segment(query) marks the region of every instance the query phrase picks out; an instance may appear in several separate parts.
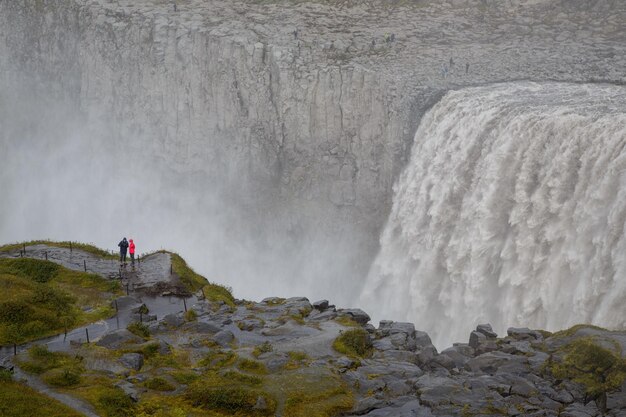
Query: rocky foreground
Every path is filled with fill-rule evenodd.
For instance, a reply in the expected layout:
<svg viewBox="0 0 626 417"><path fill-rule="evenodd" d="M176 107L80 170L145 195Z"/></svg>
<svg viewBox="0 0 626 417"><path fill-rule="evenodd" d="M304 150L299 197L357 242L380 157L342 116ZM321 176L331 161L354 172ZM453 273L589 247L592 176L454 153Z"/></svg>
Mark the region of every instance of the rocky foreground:
<svg viewBox="0 0 626 417"><path fill-rule="evenodd" d="M311 303L307 298L270 298L257 302L242 300L210 301L202 291L184 301L169 294L155 297L151 288L140 287L131 294L113 299L118 315L89 343L81 336L71 336L68 344L49 343L48 350L33 346L12 358L18 376L26 379L30 385L55 397L86 415L222 416L237 415L272 416L365 416L376 417L516 415L525 416L626 416L626 363L622 354L626 347L626 334L583 325L556 334L523 328L510 328L505 337L498 337L488 324L479 325L467 341L438 352L428 335L408 323L382 321L377 328L370 323L370 317L361 309L340 309L323 300ZM94 255L50 246L46 252L56 254L49 259L73 269L84 268L84 263L67 261L79 257L93 259ZM154 278L161 272L164 283L173 280L162 254L154 261L161 266L144 269L155 287L160 284ZM115 260L101 260L102 275L117 279L104 265ZM26 254L41 257L46 245L40 245ZM20 257L17 251L1 253L2 257ZM139 267L132 279L142 280L142 271Z"/></svg>

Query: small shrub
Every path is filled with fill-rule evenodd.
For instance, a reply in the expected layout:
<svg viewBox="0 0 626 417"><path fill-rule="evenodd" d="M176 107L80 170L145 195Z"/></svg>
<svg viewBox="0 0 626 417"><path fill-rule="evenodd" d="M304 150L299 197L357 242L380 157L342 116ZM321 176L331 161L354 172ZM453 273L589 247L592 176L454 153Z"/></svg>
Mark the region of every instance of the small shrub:
<svg viewBox="0 0 626 417"><path fill-rule="evenodd" d="M12 373L9 369L1 368L0 369L0 383L4 382L8 382L12 381Z"/></svg>
<svg viewBox="0 0 626 417"><path fill-rule="evenodd" d="M555 378L562 379L570 379L585 386L587 394L592 397L596 397L602 394L619 388L626 379L626 360L621 358L621 354L597 345L591 337L587 337L575 340L561 349L566 354L561 362L552 362L548 367Z"/></svg>
<svg viewBox="0 0 626 417"><path fill-rule="evenodd" d="M143 338L148 338L150 337L150 333L149 329L145 324L138 322L132 322L134 323L130 323L127 327L127 330L136 335Z"/></svg>
<svg viewBox="0 0 626 417"><path fill-rule="evenodd" d="M214 350L206 354L206 355L199 363L200 366L205 366L211 369L219 369L229 365L233 364L237 358L237 356L233 351L229 351Z"/></svg>
<svg viewBox="0 0 626 417"><path fill-rule="evenodd" d="M131 399L119 388L106 388L98 395L97 402L97 408L104 413L106 417L126 417L134 415L135 406Z"/></svg>
<svg viewBox="0 0 626 417"><path fill-rule="evenodd" d="M223 377L228 379L230 381L236 381L245 384L253 386L262 385L262 380L258 377L250 375L243 374L235 371L229 371L225 373L224 372Z"/></svg>
<svg viewBox="0 0 626 417"><path fill-rule="evenodd" d="M48 384L52 386L59 387L69 387L77 385L81 382L80 370L76 369L68 368L62 369L55 369L50 371L43 376L43 380Z"/></svg>
<svg viewBox="0 0 626 417"><path fill-rule="evenodd" d="M195 310L191 309L186 312L185 312L184 316L185 320L189 322L194 321L197 319L197 314Z"/></svg>
<svg viewBox="0 0 626 417"><path fill-rule="evenodd" d="M174 371L176 372L171 372L170 374L174 380L180 384L182 384L187 385L197 380L197 379L201 377L197 374L193 372L189 371Z"/></svg>
<svg viewBox="0 0 626 417"><path fill-rule="evenodd" d="M351 356L364 357L369 356L372 350L372 344L369 335L365 330L359 328L345 331L338 337L337 337L333 343L333 348L338 352Z"/></svg>
<svg viewBox="0 0 626 417"><path fill-rule="evenodd" d="M264 364L260 362L244 358L245 359L241 359L237 365L237 367L241 370L254 373L263 374L268 372Z"/></svg>
<svg viewBox="0 0 626 417"><path fill-rule="evenodd" d="M160 377L156 377L145 381L144 385L146 388L157 391L173 391L177 388L165 379Z"/></svg>
<svg viewBox="0 0 626 417"><path fill-rule="evenodd" d="M257 346L256 345L252 353L253 356L257 358L262 354L265 353L272 352L273 350L272 344L267 341Z"/></svg>

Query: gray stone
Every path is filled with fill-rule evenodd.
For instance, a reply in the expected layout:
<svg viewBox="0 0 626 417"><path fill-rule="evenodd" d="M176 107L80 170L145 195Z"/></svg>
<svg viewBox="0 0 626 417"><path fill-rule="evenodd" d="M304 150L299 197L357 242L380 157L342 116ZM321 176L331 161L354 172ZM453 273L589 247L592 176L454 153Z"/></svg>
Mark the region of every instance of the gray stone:
<svg viewBox="0 0 626 417"><path fill-rule="evenodd" d="M144 358L142 354L136 353L128 353L121 356L119 360L123 365L136 371L139 371L142 367L144 363Z"/></svg>
<svg viewBox="0 0 626 417"><path fill-rule="evenodd" d="M626 380L622 385L620 390L613 392L607 394L606 399L606 408L609 410L626 410Z"/></svg>
<svg viewBox="0 0 626 417"><path fill-rule="evenodd" d="M356 308L357 309L344 309L337 311L341 315L346 315L350 317L359 324L364 325L368 323L371 320L369 315L360 309Z"/></svg>
<svg viewBox="0 0 626 417"><path fill-rule="evenodd" d="M477 331L473 331L470 335L469 342L469 346L475 349L478 348L481 343L487 340L487 336L486 335L482 333Z"/></svg>
<svg viewBox="0 0 626 417"><path fill-rule="evenodd" d="M417 347L422 347L433 346L432 342L428 334L425 332L417 330L415 333L415 338Z"/></svg>
<svg viewBox="0 0 626 417"><path fill-rule="evenodd" d="M232 342L233 342L235 338L233 333L231 331L227 330L221 330L213 336L213 340L221 346L224 347L229 347Z"/></svg>
<svg viewBox="0 0 626 417"><path fill-rule="evenodd" d="M476 331L483 334L488 338L492 338L493 339L497 338L497 333L494 332L491 325L489 324L480 324L476 327Z"/></svg>
<svg viewBox="0 0 626 417"><path fill-rule="evenodd" d="M317 322L326 321L331 320L337 317L337 313L333 311L329 310L314 315L313 312L307 319L307 320Z"/></svg>
<svg viewBox="0 0 626 417"><path fill-rule="evenodd" d="M118 329L105 334L96 342L96 345L110 349L118 349L123 346L132 343L139 343L145 340L137 336L126 329Z"/></svg>
<svg viewBox="0 0 626 417"><path fill-rule="evenodd" d="M253 407L254 411L255 410L263 411L268 409L268 405L266 400L265 397L261 396L260 395L257 399L256 403Z"/></svg>
<svg viewBox="0 0 626 417"><path fill-rule="evenodd" d="M327 309L329 305L329 301L327 300L321 300L313 303L312 306L315 309L321 311L323 311Z"/></svg>
<svg viewBox="0 0 626 417"><path fill-rule="evenodd" d="M507 334L511 337L518 340L540 340L544 337L537 331L526 328L514 328L512 327L507 329Z"/></svg>
<svg viewBox="0 0 626 417"><path fill-rule="evenodd" d="M166 325L171 328L177 328L181 326L186 322L181 313L177 313L179 314L169 314L165 316L164 317L161 321L162 322Z"/></svg>
<svg viewBox="0 0 626 417"><path fill-rule="evenodd" d="M213 323L200 321L195 321L193 322L185 323L182 327L182 329L190 332L206 334L214 334L220 331L221 327Z"/></svg>
<svg viewBox="0 0 626 417"><path fill-rule="evenodd" d="M119 388L134 402L138 402L139 400L139 394L137 388L131 383L127 381L122 381L115 384L115 386Z"/></svg>

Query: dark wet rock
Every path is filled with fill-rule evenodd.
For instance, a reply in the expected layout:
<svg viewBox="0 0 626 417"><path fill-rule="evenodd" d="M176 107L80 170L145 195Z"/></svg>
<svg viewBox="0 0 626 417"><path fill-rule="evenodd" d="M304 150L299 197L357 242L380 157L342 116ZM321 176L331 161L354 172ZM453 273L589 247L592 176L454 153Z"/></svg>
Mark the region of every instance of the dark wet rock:
<svg viewBox="0 0 626 417"><path fill-rule="evenodd" d="M195 321L184 324L181 328L183 330L195 333L208 334L213 334L217 333L221 330L221 326L213 323L201 321Z"/></svg>
<svg viewBox="0 0 626 417"><path fill-rule="evenodd" d="M484 335L488 338L494 339L497 338L497 333L494 332L491 325L489 324L480 324L476 327L476 331L483 334Z"/></svg>
<svg viewBox="0 0 626 417"><path fill-rule="evenodd" d="M594 417L600 415L600 411L594 403L592 401L586 405L579 403L570 404L560 412L560 417Z"/></svg>
<svg viewBox="0 0 626 417"><path fill-rule="evenodd" d="M417 352L418 354L418 364L423 365L429 363L438 353L436 348L432 345L428 345L428 346L423 347Z"/></svg>
<svg viewBox="0 0 626 417"><path fill-rule="evenodd" d="M453 363L452 367L450 368L455 367L460 369L464 367L471 357L471 355L468 355L470 347L468 346L466 347L454 346L441 352L439 356L445 356L449 358ZM437 358L432 359L437 363L436 360Z"/></svg>
<svg viewBox="0 0 626 417"><path fill-rule="evenodd" d="M97 347L98 346L104 347L108 349L118 349L123 346L132 343L139 343L144 340L129 331L125 329L118 329L110 332L101 337L96 343Z"/></svg>
<svg viewBox="0 0 626 417"><path fill-rule="evenodd" d="M312 307L317 310L321 311L325 311L329 306L329 301L327 300L321 300L313 303L312 302Z"/></svg>
<svg viewBox="0 0 626 417"><path fill-rule="evenodd" d="M337 313L329 309L323 312L317 314L317 310L315 310L308 316L307 320L317 322L326 321L334 319L339 315Z"/></svg>
<svg viewBox="0 0 626 417"><path fill-rule="evenodd" d="M466 366L467 369L473 372L480 372L492 374L501 369L507 368L508 371L512 366L515 370L518 366L523 366L527 363L527 359L502 352L495 351L483 354L469 360Z"/></svg>
<svg viewBox="0 0 626 417"><path fill-rule="evenodd" d="M136 387L131 383L127 381L122 381L115 384L115 386L119 388L134 402L138 402L139 400L139 393Z"/></svg>
<svg viewBox="0 0 626 417"><path fill-rule="evenodd" d="M429 336L426 332L420 331L416 331L414 335L416 342L417 347L427 347L432 346L434 347L431 340Z"/></svg>
<svg viewBox="0 0 626 417"><path fill-rule="evenodd" d="M511 337L518 340L542 340L543 338L540 332L535 330L531 330L528 328L514 328L512 327L507 329L507 334Z"/></svg>
<svg viewBox="0 0 626 417"><path fill-rule="evenodd" d="M121 310L127 310L134 311L134 309L138 308L142 305L141 300L135 297L131 296L123 296L114 300L111 305L114 309L117 303L117 308Z"/></svg>
<svg viewBox="0 0 626 417"><path fill-rule="evenodd" d="M371 320L369 315L362 310L357 308L353 309L342 309L337 311L340 316L347 316L351 318L358 323L362 325L366 324Z"/></svg>
<svg viewBox="0 0 626 417"><path fill-rule="evenodd" d="M177 328L181 326L185 323L185 319L183 318L182 313L179 313L175 314L169 314L164 317L161 321L169 327L172 328Z"/></svg>
<svg viewBox="0 0 626 417"><path fill-rule="evenodd" d="M377 352L374 354L374 358L382 358L386 359L390 361L399 362L405 362L412 363L417 365L419 363L418 359L418 355L412 351L398 350L389 350L382 352Z"/></svg>
<svg viewBox="0 0 626 417"><path fill-rule="evenodd" d="M487 336L481 332L476 331L472 331L470 335L469 342L469 346L475 349L479 347L480 345L481 344L487 340Z"/></svg>
<svg viewBox="0 0 626 417"><path fill-rule="evenodd" d="M258 319L246 319L238 322L237 323L238 328L243 331L253 331L257 329L260 329L264 327L264 323L262 320Z"/></svg>
<svg viewBox="0 0 626 417"><path fill-rule="evenodd" d="M144 362L144 358L142 354L136 353L128 353L121 356L119 360L123 365L136 371L139 371L143 366Z"/></svg>
<svg viewBox="0 0 626 417"><path fill-rule="evenodd" d="M377 350L382 351L392 350L396 349L395 345L393 344L391 339L389 337L386 337L379 339L372 342L373 347Z"/></svg>
<svg viewBox="0 0 626 417"><path fill-rule="evenodd" d="M368 333L372 334L375 334L377 330L371 323L369 323L363 326L364 331L365 329Z"/></svg>
<svg viewBox="0 0 626 417"><path fill-rule="evenodd" d="M606 408L609 410L626 410L626 380L622 385L620 390L613 392L607 394L606 399Z"/></svg>
<svg viewBox="0 0 626 417"><path fill-rule="evenodd" d="M228 347L233 342L235 338L233 333L231 331L227 330L221 330L213 336L213 340L221 346L224 347Z"/></svg>
<svg viewBox="0 0 626 417"><path fill-rule="evenodd" d="M351 369L355 367L356 367L357 363L355 360L345 356L344 356L337 358L335 361L336 366L341 369Z"/></svg>

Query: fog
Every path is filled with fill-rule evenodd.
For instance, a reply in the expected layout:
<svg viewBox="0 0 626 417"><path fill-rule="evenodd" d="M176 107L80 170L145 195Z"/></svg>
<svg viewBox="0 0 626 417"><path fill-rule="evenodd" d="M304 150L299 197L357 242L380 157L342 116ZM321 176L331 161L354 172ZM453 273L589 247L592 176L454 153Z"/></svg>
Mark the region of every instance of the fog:
<svg viewBox="0 0 626 417"><path fill-rule="evenodd" d="M70 240L92 243L105 249L116 250L121 237L134 238L139 254L163 248L178 252L199 272L210 280L232 287L237 297L256 300L269 296L306 296L312 299L329 297L338 304L349 305L359 289L357 255L359 243L345 230L337 237L316 207L286 205L272 185L256 181L245 173L239 174L226 155L222 162L224 175L215 174L216 170L190 170L173 163L149 135L121 133L126 130L108 124L107 114L96 107L78 106L74 100L55 97L35 81L15 84L1 90L0 105L0 190L0 242L7 243L35 239Z"/></svg>

